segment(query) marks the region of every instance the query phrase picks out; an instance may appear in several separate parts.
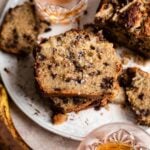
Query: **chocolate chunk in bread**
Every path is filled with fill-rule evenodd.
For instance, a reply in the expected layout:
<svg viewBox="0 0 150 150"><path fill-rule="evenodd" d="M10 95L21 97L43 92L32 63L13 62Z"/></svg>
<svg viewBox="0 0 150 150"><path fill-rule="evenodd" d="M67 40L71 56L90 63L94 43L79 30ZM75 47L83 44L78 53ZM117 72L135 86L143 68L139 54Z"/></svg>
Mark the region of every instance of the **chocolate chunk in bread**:
<svg viewBox="0 0 150 150"><path fill-rule="evenodd" d="M136 118L139 123L150 126L150 74L141 70L138 68L128 68L125 73L125 82L128 84L124 84L126 88L126 91L127 99L133 111L137 116ZM128 80L127 78L128 76Z"/></svg>
<svg viewBox="0 0 150 150"><path fill-rule="evenodd" d="M17 6L14 8L9 9L4 18L4 20L0 28L0 49L6 52L12 53L15 54L22 54L31 52L36 44L36 40L38 35L39 29L37 22L37 21L34 10L34 6L29 2L25 2L23 5Z"/></svg>
<svg viewBox="0 0 150 150"><path fill-rule="evenodd" d="M112 41L125 46L132 49L136 52L138 52L145 55L146 57L150 57L150 6L150 1L142 0L129 0L131 1L125 0L116 0L112 1L108 0L102 0L99 7L98 12L97 12L95 21L98 26L102 29L104 29L105 36Z"/></svg>
<svg viewBox="0 0 150 150"><path fill-rule="evenodd" d="M117 79L122 69L121 62L115 51L112 44L100 38L102 37L89 32L83 30L72 30L63 34L49 38L49 40L39 45L37 50L35 53L35 77L39 87L43 93L47 96L70 96L93 97L99 97L105 94L114 95L114 91L118 88L118 84ZM104 63L108 63L107 67ZM88 36L90 38L85 38Z"/></svg>

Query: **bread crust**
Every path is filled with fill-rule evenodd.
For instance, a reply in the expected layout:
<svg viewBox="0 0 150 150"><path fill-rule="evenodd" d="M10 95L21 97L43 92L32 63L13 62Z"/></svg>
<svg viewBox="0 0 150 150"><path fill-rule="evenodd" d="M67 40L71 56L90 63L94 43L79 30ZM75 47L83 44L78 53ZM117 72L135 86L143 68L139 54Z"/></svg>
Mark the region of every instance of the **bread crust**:
<svg viewBox="0 0 150 150"><path fill-rule="evenodd" d="M145 0L130 0L132 1L120 0L112 1L106 0L102 0L99 7L95 20L96 24L100 26L101 29L104 29L105 36L110 40L119 44L127 47L134 50L134 51L143 55L147 57L150 57L150 16L149 12L150 10L149 4L150 6L150 2L149 2Z"/></svg>

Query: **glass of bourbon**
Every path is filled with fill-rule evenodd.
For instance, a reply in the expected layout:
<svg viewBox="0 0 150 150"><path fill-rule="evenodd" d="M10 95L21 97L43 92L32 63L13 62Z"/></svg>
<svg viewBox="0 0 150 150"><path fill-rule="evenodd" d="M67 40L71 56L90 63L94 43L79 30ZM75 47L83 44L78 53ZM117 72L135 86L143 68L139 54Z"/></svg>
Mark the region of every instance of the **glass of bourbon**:
<svg viewBox="0 0 150 150"><path fill-rule="evenodd" d="M73 21L75 21L76 18L80 16L87 7L88 0L34 0L37 12L41 19L51 23L56 23L54 24L60 23L64 24L69 23Z"/></svg>
<svg viewBox="0 0 150 150"><path fill-rule="evenodd" d="M126 123L113 123L111 124L105 125L95 130L84 139L77 150L150 150L150 135L147 133L142 129L132 124Z"/></svg>

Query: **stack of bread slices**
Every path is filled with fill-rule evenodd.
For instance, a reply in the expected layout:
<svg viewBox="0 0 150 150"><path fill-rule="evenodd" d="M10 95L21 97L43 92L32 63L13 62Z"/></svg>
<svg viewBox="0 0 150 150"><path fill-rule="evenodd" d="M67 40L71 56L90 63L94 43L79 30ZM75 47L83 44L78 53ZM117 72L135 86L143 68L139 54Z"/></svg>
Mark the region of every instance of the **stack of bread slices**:
<svg viewBox="0 0 150 150"><path fill-rule="evenodd" d="M116 95L119 86L117 79L121 72L122 68L121 62L114 49L112 44L102 38L102 35L90 32L83 30L72 30L58 36L50 37L49 39L45 40L39 44L35 51L35 76L37 83L39 89L43 96L47 97L51 104L51 109L53 110L54 116L74 111L77 112L90 106L95 105L107 105L108 101L112 101Z"/></svg>

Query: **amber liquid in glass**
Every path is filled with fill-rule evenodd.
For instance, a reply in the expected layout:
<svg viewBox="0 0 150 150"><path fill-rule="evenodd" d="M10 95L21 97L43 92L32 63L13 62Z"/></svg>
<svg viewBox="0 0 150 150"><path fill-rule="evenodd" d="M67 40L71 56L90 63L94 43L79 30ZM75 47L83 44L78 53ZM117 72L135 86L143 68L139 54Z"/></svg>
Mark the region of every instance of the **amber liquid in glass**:
<svg viewBox="0 0 150 150"><path fill-rule="evenodd" d="M135 150L130 146L125 144L117 143L107 143L105 144L99 145L96 150Z"/></svg>

